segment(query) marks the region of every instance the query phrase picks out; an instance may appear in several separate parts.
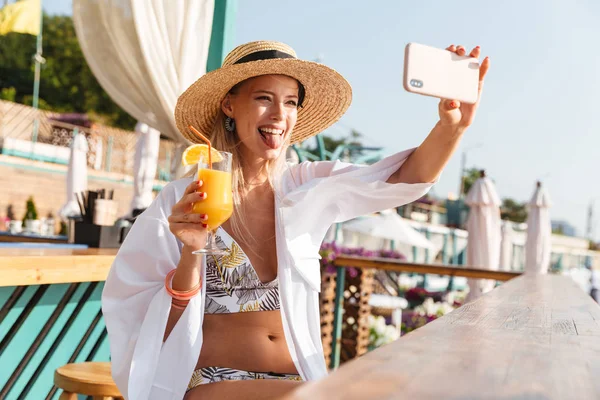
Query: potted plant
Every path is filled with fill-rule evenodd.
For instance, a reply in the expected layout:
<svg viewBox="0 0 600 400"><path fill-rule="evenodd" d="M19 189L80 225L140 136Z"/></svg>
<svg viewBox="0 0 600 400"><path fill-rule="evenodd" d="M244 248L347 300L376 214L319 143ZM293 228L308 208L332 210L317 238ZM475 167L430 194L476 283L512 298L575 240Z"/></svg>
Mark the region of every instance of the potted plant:
<svg viewBox="0 0 600 400"><path fill-rule="evenodd" d="M41 222L38 218L36 207L34 202L33 197L29 197L26 203L26 211L23 220L25 226L25 230L29 232L38 233L40 232Z"/></svg>
<svg viewBox="0 0 600 400"><path fill-rule="evenodd" d="M376 316L369 314L367 323L369 328L369 343L368 350L370 351L376 348L394 341L400 337L400 333L396 327L392 325L387 325L384 316Z"/></svg>

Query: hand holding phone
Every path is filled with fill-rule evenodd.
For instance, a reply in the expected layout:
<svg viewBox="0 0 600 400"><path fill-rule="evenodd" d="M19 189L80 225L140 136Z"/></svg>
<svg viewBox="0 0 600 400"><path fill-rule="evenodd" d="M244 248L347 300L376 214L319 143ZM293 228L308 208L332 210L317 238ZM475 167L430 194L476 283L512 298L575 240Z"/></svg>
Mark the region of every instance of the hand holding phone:
<svg viewBox="0 0 600 400"><path fill-rule="evenodd" d="M470 104L476 103L479 95L480 65L478 60L472 57L459 55L454 52L410 42L405 49L404 72L403 85L406 90L413 93L445 99L457 100L463 103Z"/></svg>

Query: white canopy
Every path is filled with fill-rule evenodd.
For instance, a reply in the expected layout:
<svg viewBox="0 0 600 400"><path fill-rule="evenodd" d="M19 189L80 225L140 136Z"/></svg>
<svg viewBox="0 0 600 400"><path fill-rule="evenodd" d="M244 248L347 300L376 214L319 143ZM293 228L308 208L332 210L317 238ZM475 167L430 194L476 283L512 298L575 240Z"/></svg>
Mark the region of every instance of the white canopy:
<svg viewBox="0 0 600 400"><path fill-rule="evenodd" d="M342 227L345 231L358 233L369 237L373 237L379 239L393 240L396 245L414 246L434 251L438 250L434 244L423 235L417 231L393 210L379 214L363 217L344 223Z"/></svg>
<svg viewBox="0 0 600 400"><path fill-rule="evenodd" d="M73 17L78 39L88 64L101 85L116 103L136 119L160 131L177 142L188 143L177 130L174 119L174 109L178 96L197 79L205 73L212 28L214 0L149 0L145 1L123 0L91 1L73 0Z"/></svg>

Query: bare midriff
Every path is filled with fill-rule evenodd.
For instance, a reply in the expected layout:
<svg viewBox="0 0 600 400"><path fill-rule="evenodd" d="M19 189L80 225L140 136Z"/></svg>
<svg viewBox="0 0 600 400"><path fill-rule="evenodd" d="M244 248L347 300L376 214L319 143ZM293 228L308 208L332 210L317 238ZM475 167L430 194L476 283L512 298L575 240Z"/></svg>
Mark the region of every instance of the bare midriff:
<svg viewBox="0 0 600 400"><path fill-rule="evenodd" d="M272 372L290 374L296 374L297 371L293 363L285 340L280 310L270 311L240 312L240 313L204 315L203 330L203 343L196 369L207 367L223 367L255 372Z"/></svg>

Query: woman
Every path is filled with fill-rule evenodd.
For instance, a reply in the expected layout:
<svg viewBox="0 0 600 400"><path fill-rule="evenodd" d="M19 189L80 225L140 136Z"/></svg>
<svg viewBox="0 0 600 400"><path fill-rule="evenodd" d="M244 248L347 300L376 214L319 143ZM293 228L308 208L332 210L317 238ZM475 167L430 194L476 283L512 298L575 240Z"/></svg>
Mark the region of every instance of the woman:
<svg viewBox="0 0 600 400"><path fill-rule="evenodd" d="M398 153L368 167L336 162L316 162L287 167L284 156L289 145L319 133L340 118L351 102L351 87L338 73L320 64L299 60L289 46L276 42L253 42L235 48L225 59L223 67L200 78L179 99L175 113L178 128L193 142L201 142L187 126L192 126L211 138L214 148L234 153L233 180L234 216L217 231L219 245L235 251L236 257L224 258L196 256L191 252L203 247L206 237L206 216L191 213L191 205L206 198L201 183L188 178L173 182L164 188L150 207L138 218L117 256L103 291L103 309L111 345L113 378L127 399L276 399L302 382L327 375L320 335L318 292L320 288L319 246L330 224L408 203L424 195L436 180L472 121L478 105L462 105L455 101L440 101L439 121L419 148ZM448 50L463 56L467 51L461 46L450 46ZM487 59L482 63L481 82L490 64ZM190 301L172 300L174 296L184 295ZM481 52L477 47L469 54L477 58Z"/></svg>

